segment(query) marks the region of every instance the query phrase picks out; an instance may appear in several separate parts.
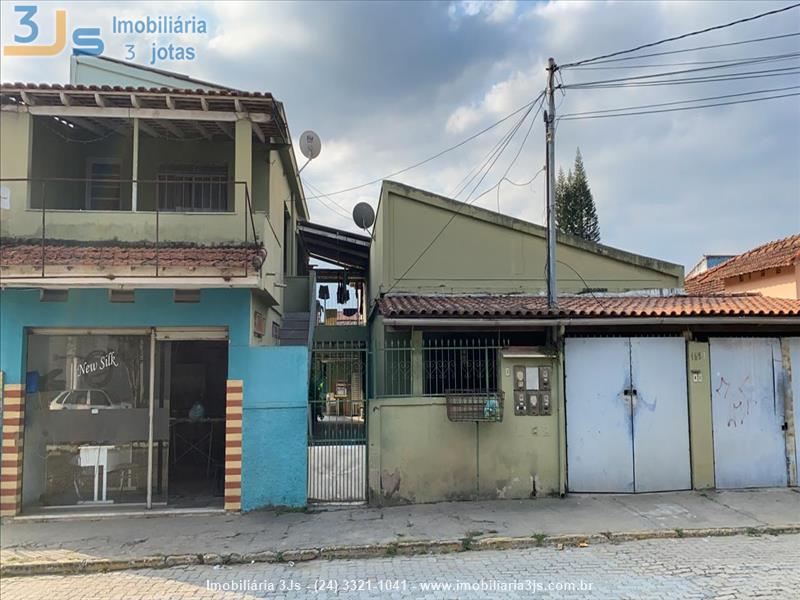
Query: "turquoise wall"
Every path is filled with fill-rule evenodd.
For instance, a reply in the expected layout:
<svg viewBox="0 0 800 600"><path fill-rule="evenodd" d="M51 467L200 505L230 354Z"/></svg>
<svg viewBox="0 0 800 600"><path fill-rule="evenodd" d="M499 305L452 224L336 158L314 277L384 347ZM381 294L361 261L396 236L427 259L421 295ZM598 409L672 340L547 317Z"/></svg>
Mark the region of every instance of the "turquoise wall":
<svg viewBox="0 0 800 600"><path fill-rule="evenodd" d="M242 472L242 510L248 510L273 505L300 506L306 504L307 410L308 355L305 347L250 347L250 289L203 289L199 303L173 303L173 290L137 290L135 303L110 303L105 289L70 290L68 302L39 302L39 290L6 289L0 291L0 368L5 374L7 383L23 383L25 341L24 332L25 327L137 327L163 326L227 327L229 334L229 379L240 379L244 381Z"/></svg>
<svg viewBox="0 0 800 600"><path fill-rule="evenodd" d="M230 377L238 380L240 374L246 374L244 386L242 448L242 481L241 502L243 512L268 505L300 507L306 504L307 459L308 349L303 346L255 347L248 350L233 349L230 354Z"/></svg>

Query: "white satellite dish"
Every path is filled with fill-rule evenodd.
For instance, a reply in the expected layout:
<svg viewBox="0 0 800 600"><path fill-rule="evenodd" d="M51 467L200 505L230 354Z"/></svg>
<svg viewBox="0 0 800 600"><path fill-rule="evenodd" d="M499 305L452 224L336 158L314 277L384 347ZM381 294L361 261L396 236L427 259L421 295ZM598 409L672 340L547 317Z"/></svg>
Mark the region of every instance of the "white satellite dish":
<svg viewBox="0 0 800 600"><path fill-rule="evenodd" d="M306 157L309 161L318 157L321 151L321 141L318 135L314 131L306 130L301 134L299 142L300 150L304 157Z"/></svg>
<svg viewBox="0 0 800 600"><path fill-rule="evenodd" d="M366 230L374 224L375 220L375 213L371 205L365 202L361 202L356 204L353 210L353 219L356 225L361 229Z"/></svg>

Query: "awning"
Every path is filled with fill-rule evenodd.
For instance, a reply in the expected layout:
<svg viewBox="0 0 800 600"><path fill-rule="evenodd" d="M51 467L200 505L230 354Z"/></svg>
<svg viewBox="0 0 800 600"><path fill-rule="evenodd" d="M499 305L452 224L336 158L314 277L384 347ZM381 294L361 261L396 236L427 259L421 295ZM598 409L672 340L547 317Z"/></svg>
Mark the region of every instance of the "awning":
<svg viewBox="0 0 800 600"><path fill-rule="evenodd" d="M366 273L369 267L370 237L304 221L298 227L300 237L306 250L311 257L357 272Z"/></svg>

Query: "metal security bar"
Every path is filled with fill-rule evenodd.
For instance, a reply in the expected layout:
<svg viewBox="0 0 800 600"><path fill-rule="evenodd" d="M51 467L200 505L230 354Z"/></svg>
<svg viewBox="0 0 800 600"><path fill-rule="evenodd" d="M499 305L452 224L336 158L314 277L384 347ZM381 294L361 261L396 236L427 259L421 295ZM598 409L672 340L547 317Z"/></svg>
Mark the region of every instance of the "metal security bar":
<svg viewBox="0 0 800 600"><path fill-rule="evenodd" d="M385 347L375 349L373 371L375 375L375 396L442 396L455 393L464 394L490 394L498 391L498 350L508 344L504 341L470 338L437 338L424 339L421 346L415 347L410 340L389 341Z"/></svg>
<svg viewBox="0 0 800 600"><path fill-rule="evenodd" d="M362 502L366 500L367 471L366 430L367 350L365 343L355 342L315 343L311 351L311 379L309 391L308 498L310 502Z"/></svg>

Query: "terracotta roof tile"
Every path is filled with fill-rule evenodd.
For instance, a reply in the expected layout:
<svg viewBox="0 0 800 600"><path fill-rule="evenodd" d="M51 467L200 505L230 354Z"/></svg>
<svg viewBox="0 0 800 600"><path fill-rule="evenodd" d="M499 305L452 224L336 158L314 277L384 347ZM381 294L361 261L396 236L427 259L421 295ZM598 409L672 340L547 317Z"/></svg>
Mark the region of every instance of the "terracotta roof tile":
<svg viewBox="0 0 800 600"><path fill-rule="evenodd" d="M46 244L44 251L46 266L99 267L143 266L180 267L201 267L234 268L242 267L246 261L252 262L258 251L251 247L229 245L223 246L197 246L170 244L162 244L156 249L154 245L132 244L105 244L89 245L60 242L51 242ZM14 243L0 245L0 266L6 267L17 266L40 266L42 261L42 244L28 242Z"/></svg>
<svg viewBox="0 0 800 600"><path fill-rule="evenodd" d="M378 303L380 313L386 317L399 317L510 318L587 317L659 317L714 316L800 316L800 300L773 298L752 294L696 296L685 295L665 296L563 296L558 299L558 309L554 314L548 311L546 298L542 296L516 295L398 295L385 295Z"/></svg>
<svg viewBox="0 0 800 600"><path fill-rule="evenodd" d="M725 290L724 279L763 270L790 266L800 260L800 234L793 236L770 242L734 257L704 272L685 280L685 288L688 293L695 294L703 294L720 292Z"/></svg>

